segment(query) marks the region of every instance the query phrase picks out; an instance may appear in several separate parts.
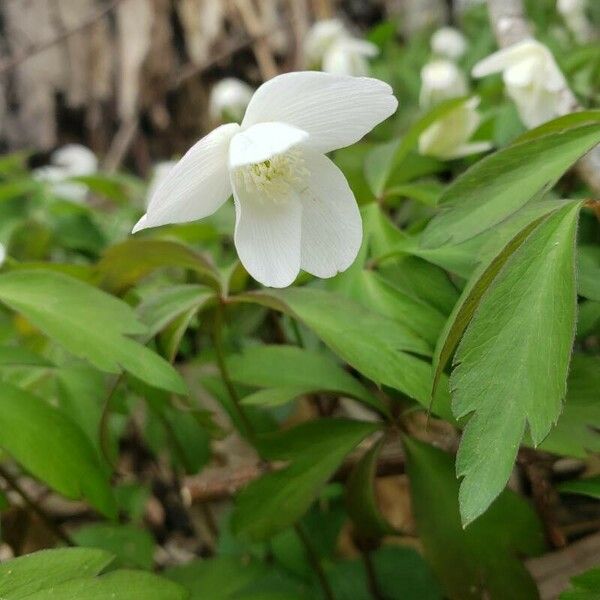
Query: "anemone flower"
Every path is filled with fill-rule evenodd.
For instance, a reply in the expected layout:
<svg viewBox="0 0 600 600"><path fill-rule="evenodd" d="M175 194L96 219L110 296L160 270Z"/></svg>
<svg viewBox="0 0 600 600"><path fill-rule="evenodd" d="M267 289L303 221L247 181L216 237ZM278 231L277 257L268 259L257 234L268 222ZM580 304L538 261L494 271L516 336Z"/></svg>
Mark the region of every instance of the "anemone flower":
<svg viewBox="0 0 600 600"><path fill-rule="evenodd" d="M474 77L481 77L501 72L507 93L514 102L523 123L529 128L533 128L562 114L567 111L567 107L563 106L564 98L562 92L566 86L565 79L549 49L543 44L533 39L527 39L521 42L495 52L475 65L472 72Z"/></svg>
<svg viewBox="0 0 600 600"><path fill-rule="evenodd" d="M356 142L396 110L397 102L389 85L376 79L341 76L317 72L296 72L278 76L261 85L250 102L241 125L234 123L222 125L196 143L175 166L151 199L146 212L133 231L165 224L192 221L212 215L233 193L236 215L234 242L242 264L256 280L267 286L285 287L291 284L302 269L318 277L327 278L350 267L357 255L362 239L362 224L355 198L343 174L325 154Z"/></svg>

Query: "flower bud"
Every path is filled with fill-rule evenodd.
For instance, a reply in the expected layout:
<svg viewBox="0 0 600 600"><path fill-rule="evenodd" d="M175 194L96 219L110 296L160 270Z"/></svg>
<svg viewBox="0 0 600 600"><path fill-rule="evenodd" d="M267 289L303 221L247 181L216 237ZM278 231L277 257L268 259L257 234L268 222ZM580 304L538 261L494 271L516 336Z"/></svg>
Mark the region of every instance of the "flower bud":
<svg viewBox="0 0 600 600"><path fill-rule="evenodd" d="M501 72L507 93L515 103L521 119L530 129L565 113L562 103L562 90L567 86L564 77L548 48L536 40L528 39L507 48L498 51L476 64L472 71L473 77L481 77L494 73Z"/></svg>
<svg viewBox="0 0 600 600"><path fill-rule="evenodd" d="M211 91L209 102L209 111L211 118L215 121L241 121L248 104L253 94L253 89L247 84L239 79L231 78L225 78L214 85Z"/></svg>
<svg viewBox="0 0 600 600"><path fill-rule="evenodd" d="M339 75L363 76L368 75L369 70L368 59L377 55L379 51L376 45L364 40L353 37L346 29L342 22L336 19L316 22L306 36L304 47L305 60L311 67L321 67L323 71Z"/></svg>
<svg viewBox="0 0 600 600"><path fill-rule="evenodd" d="M477 109L480 100L477 96L466 100L459 106L453 109L426 129L419 138L419 154L431 156L444 160L454 159L477 153L483 152L491 148L491 143L487 141L468 143L470 139L479 126L481 119Z"/></svg>
<svg viewBox="0 0 600 600"><path fill-rule="evenodd" d="M447 58L451 60L458 60L465 54L467 47L467 41L463 34L457 29L450 27L442 27L435 32L431 39L431 46L433 53L440 57Z"/></svg>
<svg viewBox="0 0 600 600"><path fill-rule="evenodd" d="M68 144L52 153L49 165L37 169L32 173L35 179L49 184L53 195L57 197L79 203L84 201L88 191L87 186L76 181L69 181L71 178L94 174L98 168L98 159L90 149L80 144Z"/></svg>
<svg viewBox="0 0 600 600"><path fill-rule="evenodd" d="M567 28L573 35L576 41L580 43L585 43L593 40L593 31L592 26L586 15L587 0L557 0L557 10L561 15Z"/></svg>
<svg viewBox="0 0 600 600"><path fill-rule="evenodd" d="M468 85L464 74L452 61L440 59L432 61L424 66L421 72L421 78L422 82L420 96L420 105L424 108L428 108L449 99L462 96L468 94Z"/></svg>

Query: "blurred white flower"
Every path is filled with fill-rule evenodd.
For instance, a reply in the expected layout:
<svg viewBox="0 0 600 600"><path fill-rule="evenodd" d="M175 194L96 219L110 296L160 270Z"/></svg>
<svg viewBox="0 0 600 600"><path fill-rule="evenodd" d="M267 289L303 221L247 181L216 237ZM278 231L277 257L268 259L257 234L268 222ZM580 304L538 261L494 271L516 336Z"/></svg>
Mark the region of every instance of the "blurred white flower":
<svg viewBox="0 0 600 600"><path fill-rule="evenodd" d="M214 85L211 91L209 101L209 111L212 119L216 122L231 120L238 122L242 120L244 113L253 94L253 88L246 83L236 78L224 78Z"/></svg>
<svg viewBox="0 0 600 600"><path fill-rule="evenodd" d="M424 155L429 155L444 160L454 159L486 151L491 148L491 143L485 141L468 143L481 122L481 118L477 110L480 100L477 96L466 100L459 106L451 110L444 116L435 122L422 133L419 139L419 152Z"/></svg>
<svg viewBox="0 0 600 600"><path fill-rule="evenodd" d="M420 103L421 107L425 108L429 108L446 100L466 95L468 94L468 85L465 75L458 66L451 61L444 59L440 59L429 62L425 65L421 72L421 80Z"/></svg>
<svg viewBox="0 0 600 600"><path fill-rule="evenodd" d="M455 28L447 26L439 29L434 33L431 39L431 48L434 54L440 57L444 57L453 60L458 60L465 54L467 47L467 40L461 32Z"/></svg>
<svg viewBox="0 0 600 600"><path fill-rule="evenodd" d="M508 95L515 103L521 119L527 127L533 128L564 113L561 91L566 85L564 77L548 48L536 40L528 39L494 53L476 64L472 71L473 77L483 77L493 73L502 72L504 82Z"/></svg>
<svg viewBox="0 0 600 600"><path fill-rule="evenodd" d="M341 76L317 72L296 72L278 76L263 84L254 94L241 125L232 123L220 126L195 144L175 166L150 200L147 212L136 225L133 231L165 224L192 221L212 215L233 192L236 214L234 241L242 264L255 279L267 286L282 287L290 285L302 269L318 277L330 277L350 267L358 252L362 238L361 218L354 196L343 174L325 154L356 142L396 110L397 102L389 85L376 79Z"/></svg>
<svg viewBox="0 0 600 600"><path fill-rule="evenodd" d="M567 27L574 37L577 42L584 43L591 41L594 36L593 27L586 14L587 0L557 0L557 10L561 15Z"/></svg>
<svg viewBox="0 0 600 600"><path fill-rule="evenodd" d="M147 206L152 197L165 180L171 171L178 162L174 160L169 161L164 161L157 163L154 167L151 180L147 190L146 201Z"/></svg>
<svg viewBox="0 0 600 600"><path fill-rule="evenodd" d="M38 180L50 184L53 195L57 197L79 203L84 201L88 190L87 185L69 180L74 177L90 175L98 171L98 159L90 149L80 144L68 144L53 152L50 158L50 164L34 170L33 175Z"/></svg>
<svg viewBox="0 0 600 600"><path fill-rule="evenodd" d="M1 243L0 244L0 267L4 264L7 255L5 246Z"/></svg>
<svg viewBox="0 0 600 600"><path fill-rule="evenodd" d="M308 32L304 42L305 61L311 66L320 66L323 71L330 73L342 75L363 76L368 75L369 69L368 59L377 56L379 51L376 45L370 42L353 37L340 20L336 19L317 21Z"/></svg>

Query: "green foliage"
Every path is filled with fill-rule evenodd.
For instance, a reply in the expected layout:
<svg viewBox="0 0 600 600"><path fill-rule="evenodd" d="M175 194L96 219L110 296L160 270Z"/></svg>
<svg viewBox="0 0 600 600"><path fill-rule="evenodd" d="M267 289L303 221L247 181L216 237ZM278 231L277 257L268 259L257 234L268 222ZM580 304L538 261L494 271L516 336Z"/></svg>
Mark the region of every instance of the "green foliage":
<svg viewBox="0 0 600 600"><path fill-rule="evenodd" d="M574 261L574 246L579 205L573 204L561 209L546 219L510 257L482 299L461 341L454 359L456 365L451 377L454 413L459 418L471 415L464 431L457 459L457 474L464 477L460 494L461 514L465 525L481 515L502 489L507 481L527 424L534 444L540 444L558 418L566 391L566 380L574 335L576 303Z"/></svg>
<svg viewBox="0 0 600 600"><path fill-rule="evenodd" d="M600 593L600 568L595 568L575 577L571 579L572 584L571 588L560 595L560 600L596 600Z"/></svg>
<svg viewBox="0 0 600 600"><path fill-rule="evenodd" d="M414 510L420 537L423 543L426 556L449 597L458 600L486 598L496 599L535 600L539 596L529 573L516 557L520 555L535 555L543 550L543 531L531 508L513 492L505 490L495 501L486 513L468 528L463 528L459 511L459 495L452 458L438 449L413 439L405 438L405 444Z"/></svg>
<svg viewBox="0 0 600 600"><path fill-rule="evenodd" d="M444 208L428 225L421 240L423 247L430 248L465 241L503 221L535 196L548 190L567 169L581 156L600 142L600 113L593 111L587 114L587 124L581 125L581 115L568 116L560 120L560 130L549 132L547 126L543 125L509 147L481 160L449 186L438 203Z"/></svg>
<svg viewBox="0 0 600 600"><path fill-rule="evenodd" d="M36 396L5 382L0 382L0 426L3 432L1 444L3 448L17 460L23 467L55 489L69 498L76 499L84 497L96 508L107 516L114 516L116 509L107 474L99 463L96 451L80 428L69 417Z"/></svg>
<svg viewBox="0 0 600 600"><path fill-rule="evenodd" d="M186 600L188 596L184 589L171 582L151 574L137 571L114 571L101 575L102 571L112 562L112 556L101 550L79 548L69 549L48 550L28 555L3 563L0 567L0 596L7 600L48 600L59 598L66 600L103 600L107 598L118 600L137 600L142 597L151 600Z"/></svg>
<svg viewBox="0 0 600 600"><path fill-rule="evenodd" d="M119 373L122 367L151 385L179 393L186 393L185 384L171 366L144 346L125 336L125 334L142 334L147 330L136 318L132 309L120 300L73 278L49 271L28 270L10 272L0 276L0 300L23 315L47 335L58 342L75 355L86 359L99 369L111 373Z"/></svg>
<svg viewBox="0 0 600 600"><path fill-rule="evenodd" d="M251 484L239 494L232 520L233 530L239 535L253 539L264 539L289 526L304 514L323 486L347 454L363 439L377 429L376 425L357 421L321 419L317 421L309 422L265 440L260 445L263 456L270 459L290 460L290 466L266 475Z"/></svg>

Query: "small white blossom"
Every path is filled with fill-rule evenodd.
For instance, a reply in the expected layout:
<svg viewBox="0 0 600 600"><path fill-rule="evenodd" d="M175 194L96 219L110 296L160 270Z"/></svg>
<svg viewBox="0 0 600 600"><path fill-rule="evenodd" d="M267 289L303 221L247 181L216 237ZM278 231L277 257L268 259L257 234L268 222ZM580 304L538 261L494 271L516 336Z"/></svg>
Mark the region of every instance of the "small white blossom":
<svg viewBox="0 0 600 600"><path fill-rule="evenodd" d="M444 57L453 60L459 60L465 53L467 49L467 41L465 37L460 31L455 28L447 26L439 29L434 33L431 39L431 46L433 53L440 57Z"/></svg>
<svg viewBox="0 0 600 600"><path fill-rule="evenodd" d="M429 108L446 100L466 95L468 94L468 84L465 75L457 65L451 61L444 59L438 59L430 62L424 66L421 72L421 80L420 103L421 107L425 108Z"/></svg>
<svg viewBox="0 0 600 600"><path fill-rule="evenodd" d="M304 51L306 62L311 66L320 66L324 72L342 75L363 76L367 75L369 71L368 59L377 56L379 51L376 45L370 42L353 37L340 20L335 19L316 22L311 28L304 41Z"/></svg>
<svg viewBox="0 0 600 600"><path fill-rule="evenodd" d="M247 106L253 94L253 89L247 83L235 78L225 78L214 85L211 91L209 102L209 111L212 119L216 122L231 120L238 122L242 119Z"/></svg>
<svg viewBox="0 0 600 600"><path fill-rule="evenodd" d="M585 43L593 40L593 27L588 18L586 12L587 4L587 0L557 0L557 10L561 15L568 29L573 35L576 41L580 43Z"/></svg>
<svg viewBox="0 0 600 600"><path fill-rule="evenodd" d="M454 159L486 151L491 148L491 143L486 141L468 143L480 124L481 118L477 110L480 100L477 96L466 100L459 106L453 109L426 129L419 138L419 152L424 155L429 155L444 160Z"/></svg>
<svg viewBox="0 0 600 600"><path fill-rule="evenodd" d="M522 121L529 128L535 127L564 113L563 101L561 91L566 85L564 77L548 48L536 40L528 39L496 52L475 65L472 72L474 77L481 77L501 71L508 96L514 101Z"/></svg>
<svg viewBox="0 0 600 600"><path fill-rule="evenodd" d="M350 267L358 252L362 238L361 218L354 196L343 174L325 154L356 142L396 110L397 102L389 85L376 79L341 76L317 72L296 72L278 76L263 84L254 94L241 125L233 123L220 126L195 144L174 167L151 199L146 213L134 228L134 232L144 228L196 220L212 215L233 193L236 213L234 242L242 264L255 279L267 286L282 287L290 285L302 269L318 277L330 277Z"/></svg>
<svg viewBox="0 0 600 600"><path fill-rule="evenodd" d="M98 159L90 149L80 144L68 144L52 153L49 165L37 169L32 173L36 179L50 184L53 195L73 202L80 203L84 201L88 190L84 184L69 180L72 178L96 173L98 168Z"/></svg>
<svg viewBox="0 0 600 600"><path fill-rule="evenodd" d="M5 263L7 255L5 246L1 243L0 244L0 267Z"/></svg>

